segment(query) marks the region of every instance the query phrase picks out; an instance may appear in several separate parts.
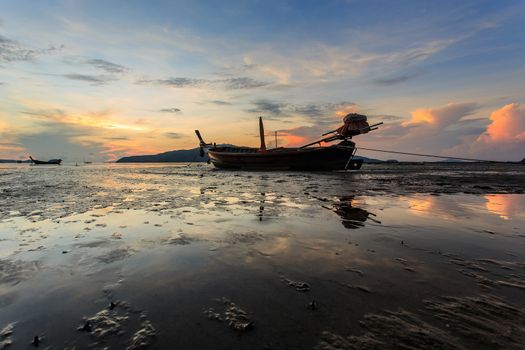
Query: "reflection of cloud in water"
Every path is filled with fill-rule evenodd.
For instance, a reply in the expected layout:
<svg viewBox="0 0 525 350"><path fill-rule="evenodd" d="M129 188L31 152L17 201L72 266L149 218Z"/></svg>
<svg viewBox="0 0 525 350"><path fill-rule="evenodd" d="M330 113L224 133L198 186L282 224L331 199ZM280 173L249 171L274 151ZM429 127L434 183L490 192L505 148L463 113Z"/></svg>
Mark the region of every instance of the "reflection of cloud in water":
<svg viewBox="0 0 525 350"><path fill-rule="evenodd" d="M522 215L525 211L525 195L521 194L495 194L482 197L422 196L413 196L406 199L410 212L419 215L437 217L444 219L454 219L483 214L487 211L497 215L501 218L507 220Z"/></svg>
<svg viewBox="0 0 525 350"><path fill-rule="evenodd" d="M367 211L356 206L359 202L352 196L339 197L339 201L333 204L333 211L341 217L343 226L348 229L356 229L364 226L364 222L366 222L369 218L371 221L370 215L376 216L374 214Z"/></svg>
<svg viewBox="0 0 525 350"><path fill-rule="evenodd" d="M285 253L290 250L290 237L276 237L270 241L259 247L257 251L262 255L268 256Z"/></svg>
<svg viewBox="0 0 525 350"><path fill-rule="evenodd" d="M501 218L507 220L511 219L516 216L523 215L525 212L525 195L521 194L496 194L492 195L486 195L485 197L486 201L485 205L487 210L492 213L497 214Z"/></svg>
<svg viewBox="0 0 525 350"><path fill-rule="evenodd" d="M460 203L456 202L453 198L449 197L426 196L422 197L407 197L410 212L419 215L437 217L444 219L450 219L468 216L470 211Z"/></svg>

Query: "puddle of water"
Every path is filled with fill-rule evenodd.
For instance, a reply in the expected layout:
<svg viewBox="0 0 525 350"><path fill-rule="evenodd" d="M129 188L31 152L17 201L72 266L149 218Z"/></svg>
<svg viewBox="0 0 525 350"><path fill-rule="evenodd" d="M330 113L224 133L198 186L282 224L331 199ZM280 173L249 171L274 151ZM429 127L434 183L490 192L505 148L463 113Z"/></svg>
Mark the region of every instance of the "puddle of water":
<svg viewBox="0 0 525 350"><path fill-rule="evenodd" d="M468 195L437 182L459 176L451 169L422 170L409 174L414 183L390 190L408 175L396 168L379 168L354 174L244 173L211 171L202 165L190 167L157 165L109 166L10 170L0 177L0 188L8 200L0 205L0 343L23 349L37 336L42 347L176 348L208 348L214 344L222 348L357 348L397 344L432 345L442 348L518 348L524 341L525 273L525 197L520 186L514 186L515 193L504 193L508 187L497 187L490 176L481 176L484 169L465 169L460 178L483 180L466 185ZM497 169L495 177L522 175L517 169ZM33 186L37 194L27 194L23 189ZM477 193L488 186L496 190ZM91 326L79 331L90 319Z"/></svg>

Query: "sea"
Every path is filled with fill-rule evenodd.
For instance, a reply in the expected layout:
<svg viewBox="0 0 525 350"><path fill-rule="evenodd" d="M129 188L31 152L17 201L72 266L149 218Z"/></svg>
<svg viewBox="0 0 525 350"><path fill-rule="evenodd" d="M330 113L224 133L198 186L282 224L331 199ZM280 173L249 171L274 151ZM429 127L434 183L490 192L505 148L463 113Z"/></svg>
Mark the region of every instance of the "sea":
<svg viewBox="0 0 525 350"><path fill-rule="evenodd" d="M207 164L164 163L160 164L103 164L48 166L21 164L0 165L0 348L23 349L36 346L46 349L514 349L525 348L525 166L517 164L423 163L363 164L362 170L345 172L220 171Z"/></svg>

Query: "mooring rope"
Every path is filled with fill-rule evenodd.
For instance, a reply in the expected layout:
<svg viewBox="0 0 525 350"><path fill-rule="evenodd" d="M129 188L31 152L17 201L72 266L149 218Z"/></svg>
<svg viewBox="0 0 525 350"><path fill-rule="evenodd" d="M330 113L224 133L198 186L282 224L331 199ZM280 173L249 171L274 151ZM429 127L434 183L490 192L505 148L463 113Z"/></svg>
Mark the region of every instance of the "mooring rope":
<svg viewBox="0 0 525 350"><path fill-rule="evenodd" d="M393 151L377 149L368 148L360 147L355 147L358 149L379 152L390 153L408 155L416 156L429 157L445 159L463 160L468 161L484 162L499 163L504 163L500 161L499 161L470 158L453 157L449 156L443 156L427 154L414 153L397 151Z"/></svg>

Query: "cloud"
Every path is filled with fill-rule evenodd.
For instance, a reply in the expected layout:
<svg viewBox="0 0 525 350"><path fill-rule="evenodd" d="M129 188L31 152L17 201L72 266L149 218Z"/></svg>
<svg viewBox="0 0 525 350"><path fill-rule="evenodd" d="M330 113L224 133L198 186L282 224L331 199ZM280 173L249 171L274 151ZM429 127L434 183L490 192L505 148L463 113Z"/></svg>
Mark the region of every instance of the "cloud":
<svg viewBox="0 0 525 350"><path fill-rule="evenodd" d="M27 154L26 150L23 146L23 145L18 142L0 142L0 159L4 159L20 158L21 159L25 158L27 157L22 155ZM0 134L0 136L4 137L5 136Z"/></svg>
<svg viewBox="0 0 525 350"><path fill-rule="evenodd" d="M64 77L68 79L81 81L90 83L93 85L103 85L115 80L117 80L113 77L101 75L95 75L77 74L73 73L71 74L67 74L61 75Z"/></svg>
<svg viewBox="0 0 525 350"><path fill-rule="evenodd" d="M288 104L284 103L262 99L252 102L254 106L253 108L247 110L248 112L253 113L258 113L276 115L282 115L288 106Z"/></svg>
<svg viewBox="0 0 525 350"><path fill-rule="evenodd" d="M500 142L520 142L525 141L525 108L515 103L505 105L505 106L495 111L491 114L490 119L492 122L487 128L487 133L483 137L488 137L491 141Z"/></svg>
<svg viewBox="0 0 525 350"><path fill-rule="evenodd" d="M32 116L41 117L45 119L51 120L58 121L65 117L67 115L66 114L65 110L58 108L50 108L46 109L34 109L22 111L20 113Z"/></svg>
<svg viewBox="0 0 525 350"><path fill-rule="evenodd" d="M101 69L107 72L108 73L123 73L128 71L128 68L124 67L119 64L114 63L98 58L92 58L94 59L89 59L85 62L99 69Z"/></svg>
<svg viewBox="0 0 525 350"><path fill-rule="evenodd" d="M91 127L82 125L58 122L59 121L50 120L45 123L40 123L42 127L18 134L18 142L23 145L27 152L37 158L49 159L52 158L61 158L67 161L74 161L82 158L87 154L95 153L98 154L104 152L106 149L104 142L95 138L96 130Z"/></svg>
<svg viewBox="0 0 525 350"><path fill-rule="evenodd" d="M226 88L234 90L245 89L251 89L255 88L262 87L269 85L271 83L256 80L252 78L246 77L239 77L235 78L232 78L221 80L216 81L224 83Z"/></svg>
<svg viewBox="0 0 525 350"><path fill-rule="evenodd" d="M292 111L302 115L306 115L311 117L322 116L326 113L326 111L325 106L318 105L314 104L308 104L310 105L300 106L294 106Z"/></svg>
<svg viewBox="0 0 525 350"><path fill-rule="evenodd" d="M332 122L333 120L334 114L338 116L345 111L355 111L355 103L346 101L335 103L311 103L304 105L296 104L285 102L275 101L264 99L260 99L252 102L254 106L253 108L247 110L246 112L264 114L269 114L275 116L285 116L296 115L303 116L316 121L316 123L322 123L325 116L329 118ZM343 116L350 112L345 112L342 116Z"/></svg>
<svg viewBox="0 0 525 350"><path fill-rule="evenodd" d="M462 37L458 37L442 39L436 39L422 43L418 46L406 48L396 52L388 54L384 58L388 61L395 62L403 66L406 66L426 60L437 53L458 42L466 38L466 36Z"/></svg>
<svg viewBox="0 0 525 350"><path fill-rule="evenodd" d="M129 140L129 137L125 136L113 136L109 137L105 137L106 140L113 140L120 141Z"/></svg>
<svg viewBox="0 0 525 350"><path fill-rule="evenodd" d="M432 154L446 156L469 156L455 148L472 141L473 137L483 131L487 121L476 119L469 120L473 113L477 112L480 107L477 103L469 102L462 103L452 103L438 107L417 109L411 112L411 118L395 120L382 126L378 130L359 138L359 144L364 147L377 148L389 150ZM417 160L417 158L409 157L395 156L401 159ZM377 156L377 153L367 154L365 151L363 155ZM376 121L381 121L379 115Z"/></svg>
<svg viewBox="0 0 525 350"><path fill-rule="evenodd" d="M86 63L91 65L108 73L123 73L129 70L125 67L121 65L117 64L101 59L87 59Z"/></svg>
<svg viewBox="0 0 525 350"><path fill-rule="evenodd" d="M411 118L405 121L395 120L382 126L378 130L359 138L359 146L410 152L492 160L501 160L518 161L525 157L525 108L519 104L515 103L508 104L492 112L489 117L475 117L474 114L479 113L480 105L470 102L448 104L440 107L415 109L411 114ZM400 159L417 159L412 157L406 158L397 155ZM362 155L369 155L365 151Z"/></svg>
<svg viewBox="0 0 525 350"><path fill-rule="evenodd" d="M501 159L519 161L525 157L525 108L519 104L515 103L510 103L492 112L489 118L491 122L487 127L485 132L478 136L471 146L468 149L471 154L497 159Z"/></svg>
<svg viewBox="0 0 525 350"><path fill-rule="evenodd" d="M177 108L162 108L164 109L160 109L159 112L168 113L176 113L181 112L181 109Z"/></svg>
<svg viewBox="0 0 525 350"><path fill-rule="evenodd" d="M419 72L410 73L419 65L462 39L454 38L427 40L415 44L411 42L404 45L398 45L394 50L390 45L383 48L359 46L348 47L343 45L337 46L320 43L309 43L300 47L285 48L278 52L267 47L254 48L250 54L245 56L240 70L249 71L263 77L270 76L277 80L278 84L299 86L348 80L353 78L374 76L385 77L376 79L374 83L378 85L389 86L401 83L417 76Z"/></svg>
<svg viewBox="0 0 525 350"><path fill-rule="evenodd" d="M243 61L242 70L251 71L257 72L266 76L272 76L277 79L277 83L284 85L288 85L290 80L291 74L290 69L277 66L266 65L258 64L253 63L253 58L249 55L244 55Z"/></svg>
<svg viewBox="0 0 525 350"><path fill-rule="evenodd" d="M181 77L176 77L178 78L173 78L154 80L155 81L148 80L150 81L146 80L143 82L153 82L158 84L161 85L178 88L193 87L200 85L206 82L206 80L200 79L187 78Z"/></svg>
<svg viewBox="0 0 525 350"><path fill-rule="evenodd" d="M373 81L375 85L384 86L391 86L403 83L416 77L422 74L420 73L422 72L413 72L411 73L405 73L388 77L377 79Z"/></svg>
<svg viewBox="0 0 525 350"><path fill-rule="evenodd" d="M172 132L165 132L164 135L169 138L174 139L180 139L185 137L185 135L183 134Z"/></svg>
<svg viewBox="0 0 525 350"><path fill-rule="evenodd" d="M26 61L30 60L38 55L38 51L28 48L17 42L18 41L11 40L1 35L0 36L0 62Z"/></svg>
<svg viewBox="0 0 525 350"><path fill-rule="evenodd" d="M290 116L301 117L303 121L310 124L288 129L277 130L282 144L288 146L298 146L314 140L320 139L322 133L333 129L342 123L342 117L351 112L356 112L357 108L356 104L352 102L344 101L336 103L310 103L305 105L266 100L258 100L253 102L254 108L247 111L266 115L271 114L271 118L266 117L266 119L283 121L282 117ZM275 117L281 117L280 119Z"/></svg>
<svg viewBox="0 0 525 350"><path fill-rule="evenodd" d="M38 110L23 112L25 115L32 116L37 119L32 123L32 127L27 129L23 128L13 130L11 134L24 149L24 153L28 153L38 158L48 159L53 158L61 158L67 161L74 161L82 158L87 154L100 154L107 150L108 148L103 139L99 128L82 122L79 118L71 115L64 110L55 108L47 110Z"/></svg>
<svg viewBox="0 0 525 350"><path fill-rule="evenodd" d="M113 132L116 130L124 130L137 132L146 131L147 129L136 122L134 123L122 123L115 121L113 117L114 111L109 109L94 111L74 113L58 108L43 108L39 109L28 109L19 113L34 117L32 121L36 126L47 126L51 123L56 123L76 125L101 130L107 130Z"/></svg>
<svg viewBox="0 0 525 350"><path fill-rule="evenodd" d="M158 153L162 150L164 145L157 144L166 130L161 128L153 129L145 125L139 125L132 123L121 122L122 118L117 111L109 110L72 112L59 108L29 108L21 113L30 121L31 128L23 128L5 131L11 135L10 142L18 142L29 151L38 152L38 156L44 158L51 158L60 157L67 161L78 161L88 154L93 154L97 155L94 160L114 160L127 155L141 153Z"/></svg>
<svg viewBox="0 0 525 350"><path fill-rule="evenodd" d="M303 126L295 128L278 130L279 139L279 143L283 144L284 146L293 147L301 146L307 143L321 138L321 134L327 130L318 125L314 125L312 126Z"/></svg>
<svg viewBox="0 0 525 350"><path fill-rule="evenodd" d="M384 122L398 122L403 120L406 118L400 117L402 116L390 115L374 115L375 118Z"/></svg>
<svg viewBox="0 0 525 350"><path fill-rule="evenodd" d="M52 53L63 49L63 45L57 47L57 46L50 45L48 48L42 49L36 49L30 48L22 44L15 40L10 39L0 34L0 62L8 63L18 61L28 61L32 60L38 56L44 54Z"/></svg>
<svg viewBox="0 0 525 350"><path fill-rule="evenodd" d="M477 103L469 102L448 104L440 107L415 109L411 114L411 118L388 115L369 115L369 123L383 121L388 122L375 131L355 139L358 144L364 147L422 153L464 156L470 156L469 152L456 148L469 143L484 131L487 124L486 119L476 118L472 116L480 107ZM363 113L355 103L348 102L340 103L325 103L301 106L297 106L288 104L278 105L280 113L286 113L290 111L300 112L308 117L309 125L279 131L288 146L296 146L320 139L322 133L333 129L342 123L341 118L348 113L355 112ZM360 151L361 155L378 156L374 153L369 154Z"/></svg>
<svg viewBox="0 0 525 350"><path fill-rule="evenodd" d="M231 105L231 103L226 101L218 100L214 100L212 101L208 101L211 103L216 105L220 105L224 106L225 105Z"/></svg>
<svg viewBox="0 0 525 350"><path fill-rule="evenodd" d="M476 103L451 103L453 104L448 104L442 107L418 109L411 113L412 117L411 119L403 123L404 125L419 124L430 124L439 127L451 126L455 124L465 117L470 115L478 109L479 105Z"/></svg>
<svg viewBox="0 0 525 350"><path fill-rule="evenodd" d="M153 84L175 88L190 88L195 87L199 88L210 87L216 85L220 86L224 89L233 90L252 89L266 86L271 83L260 81L247 77L238 77L223 79L202 79L182 77L175 77L173 78L151 80L149 79L144 79L137 81L137 84Z"/></svg>

